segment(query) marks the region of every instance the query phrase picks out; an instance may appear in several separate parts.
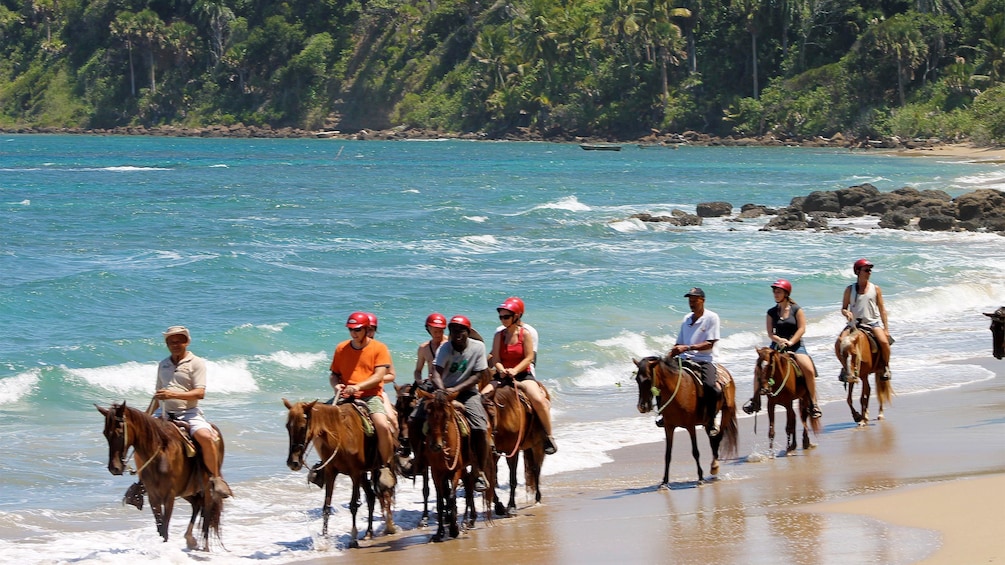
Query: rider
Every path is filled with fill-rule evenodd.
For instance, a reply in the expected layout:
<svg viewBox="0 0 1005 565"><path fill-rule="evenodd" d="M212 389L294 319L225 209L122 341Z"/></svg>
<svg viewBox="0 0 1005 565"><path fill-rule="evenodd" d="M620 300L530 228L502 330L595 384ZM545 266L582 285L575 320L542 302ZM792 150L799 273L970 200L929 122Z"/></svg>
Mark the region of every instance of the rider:
<svg viewBox="0 0 1005 565"><path fill-rule="evenodd" d="M336 395L327 403L334 403L337 398L358 398L363 400L367 406L376 432L380 462L379 480L382 486L389 489L395 485L395 480L390 468L393 452L393 435L381 395L381 391L392 362L389 350L385 344L369 336L368 329L371 323L366 312L354 312L348 318L346 323L351 339L343 341L336 346L330 368L330 384Z"/></svg>
<svg viewBox="0 0 1005 565"><path fill-rule="evenodd" d="M857 281L846 288L844 292L841 311L849 323L841 333L835 345L835 352L842 366L839 380L844 381L849 379L840 350L841 339L848 334L855 325L864 326L870 330L880 349L881 358L886 361L886 369L882 379L890 380L891 376L889 364L890 360L890 340L888 320L880 287L869 281L874 264L863 257L853 264L853 270L857 277Z"/></svg>
<svg viewBox="0 0 1005 565"><path fill-rule="evenodd" d="M771 343L770 347L775 350L791 353L802 373L812 402L810 413L813 418L820 418L822 414L817 401L815 382L815 367L802 340L806 329L805 313L799 305L791 299L792 285L787 279L778 279L771 285L776 305L767 311L766 327ZM754 382L755 392L754 397L743 406L744 413L750 414L760 409L759 383Z"/></svg>
<svg viewBox="0 0 1005 565"><path fill-rule="evenodd" d="M383 383L380 388L380 394L389 421L394 429L397 422L397 412L389 397L384 390L384 384L389 384L394 383L396 376L393 361L389 366L387 372L384 377ZM378 328L378 319L375 314L368 312L366 314L370 323L367 332L369 338L374 339Z"/></svg>
<svg viewBox="0 0 1005 565"><path fill-rule="evenodd" d="M550 401L542 388L534 379L533 368L535 356L536 335L527 330L521 319L526 309L524 303L519 297L509 297L496 309L503 328L497 331L494 337L491 358L495 362L496 380L486 385L482 391L482 395L492 395L498 379L507 377L512 379L529 400L545 431L546 436L544 448L544 452L549 455L557 452L557 446L552 434L550 411Z"/></svg>
<svg viewBox="0 0 1005 565"><path fill-rule="evenodd" d="M428 315L425 322L425 328L431 339L424 342L418 347L416 364L413 374L415 387L419 385L424 381L422 374L424 368L428 367L428 370L431 374L434 364L435 356L438 349L442 344L447 342L446 332L447 322L446 318L440 313L435 312Z"/></svg>
<svg viewBox="0 0 1005 565"><path fill-rule="evenodd" d="M722 393L716 381L717 371L714 361L714 347L720 336L720 318L715 312L705 309L705 293L701 288L693 287L684 295L688 300L691 312L684 317L676 343L667 354L668 358L680 357L699 366L704 390L705 408L706 412L705 425L710 436L718 436L721 416L718 411L718 402ZM662 418L655 423L662 428Z"/></svg>
<svg viewBox="0 0 1005 565"><path fill-rule="evenodd" d="M206 361L187 350L191 338L189 330L183 326L171 326L163 334L166 345L172 355L159 362L154 402L157 406L153 416L188 423L190 435L199 445L204 465L209 474L212 491L223 499L232 495L232 491L222 476L221 470L222 462L218 454L217 445L220 438L216 431L205 419L202 411L198 406L199 400L204 399L206 386Z"/></svg>
<svg viewBox="0 0 1005 565"><path fill-rule="evenodd" d="M487 356L484 343L479 340L469 338L472 331L470 319L462 315L455 315L448 322L449 340L438 348L430 378L436 390L444 390L449 394L459 392L456 400L462 403L470 428L470 441L473 459L471 463L472 473L475 477L475 491L485 491L488 485L484 470L489 462L488 417L478 390L478 384L481 377L488 369ZM419 404L413 417L424 418L424 406Z"/></svg>

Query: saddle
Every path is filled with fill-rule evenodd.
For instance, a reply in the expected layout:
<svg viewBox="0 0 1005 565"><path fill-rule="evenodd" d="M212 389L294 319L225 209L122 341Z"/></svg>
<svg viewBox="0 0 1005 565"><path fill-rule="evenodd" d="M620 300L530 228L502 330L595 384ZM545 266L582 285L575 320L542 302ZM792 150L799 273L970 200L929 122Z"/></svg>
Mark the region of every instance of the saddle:
<svg viewBox="0 0 1005 565"><path fill-rule="evenodd" d="M370 411L365 402L360 399L354 399L351 401L342 402L352 406L360 417L364 432L367 437L372 437L375 433L375 428L370 415Z"/></svg>
<svg viewBox="0 0 1005 565"><path fill-rule="evenodd" d="M871 327L863 325L858 325L857 329L863 332L866 336L869 343L871 353L876 356L879 352L879 347L877 342L875 338Z"/></svg>
<svg viewBox="0 0 1005 565"><path fill-rule="evenodd" d="M191 427L189 423L175 418L169 413L168 416L168 421L173 424L175 429L177 430L182 441L186 457L191 458L196 456L196 448L191 437Z"/></svg>

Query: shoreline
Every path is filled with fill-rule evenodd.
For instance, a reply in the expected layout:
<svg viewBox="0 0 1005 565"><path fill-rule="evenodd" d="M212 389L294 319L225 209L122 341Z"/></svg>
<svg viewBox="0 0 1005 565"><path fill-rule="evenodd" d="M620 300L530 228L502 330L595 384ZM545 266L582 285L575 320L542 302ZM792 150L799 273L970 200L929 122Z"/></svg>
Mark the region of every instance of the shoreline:
<svg viewBox="0 0 1005 565"><path fill-rule="evenodd" d="M584 563L639 562L775 564L779 558L806 564L849 563L945 564L1005 562L1001 525L1005 520L1005 443L1001 415L1005 409L1005 371L991 360L975 360L997 376L953 389L895 397L883 421L872 421L864 429L854 425L843 401L825 405L824 428L813 450L798 449L786 457L779 446L784 440L784 414L779 413L774 458L768 451L764 413L754 418L740 418L740 456L723 462L720 476L698 487L686 434L678 432L672 455L669 490L656 489L662 471L663 433L653 428L656 441L611 452L613 460L602 467L544 476L542 505L530 506L521 486L518 495L518 516L485 521L480 502L477 527L443 543L427 543L436 528L404 529L397 534L361 541L362 549L341 551L338 557L343 563L409 563L433 558L449 564L572 562ZM699 431L701 464L708 471L708 444ZM320 563L335 556L320 554L311 563Z"/></svg>

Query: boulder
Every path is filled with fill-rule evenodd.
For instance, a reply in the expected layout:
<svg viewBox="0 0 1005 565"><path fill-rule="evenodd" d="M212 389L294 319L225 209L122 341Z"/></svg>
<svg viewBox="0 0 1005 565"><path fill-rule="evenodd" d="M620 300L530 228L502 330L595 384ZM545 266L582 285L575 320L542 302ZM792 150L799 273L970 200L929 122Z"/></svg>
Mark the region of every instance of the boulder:
<svg viewBox="0 0 1005 565"><path fill-rule="evenodd" d="M729 216L732 212L732 206L730 203L721 201L716 201L714 202L709 202L699 203L697 206L697 215L702 218L709 217L716 217Z"/></svg>
<svg viewBox="0 0 1005 565"><path fill-rule="evenodd" d="M802 211L807 213L812 212L840 212L841 206L837 194L832 191L814 191L807 196L802 204Z"/></svg>

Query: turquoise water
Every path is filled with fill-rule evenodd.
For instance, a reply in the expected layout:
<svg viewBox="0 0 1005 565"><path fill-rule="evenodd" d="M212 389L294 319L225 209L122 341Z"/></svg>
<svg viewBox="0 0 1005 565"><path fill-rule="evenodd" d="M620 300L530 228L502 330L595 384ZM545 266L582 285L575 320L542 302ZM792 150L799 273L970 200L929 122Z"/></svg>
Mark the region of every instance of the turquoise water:
<svg viewBox="0 0 1005 565"><path fill-rule="evenodd" d="M167 354L159 334L167 325L184 324L193 332L192 350L211 362L205 410L229 438L227 476L240 495L228 509L226 543L251 560L291 561L324 547L316 509L278 504L289 492L304 493L304 476L286 470L283 396L295 400L329 396L326 367L334 344L348 336L342 323L354 309L376 312L402 382L409 381L427 313L466 314L486 336L496 326L495 308L506 296L520 295L541 335L539 375L552 391L559 453L546 461L545 475L602 464L616 446L661 440L650 416L636 413L631 358L668 350L687 307L684 291L701 285L724 325L717 354L746 392L750 387L755 345L765 344L764 313L772 304L769 282L788 277L809 318L807 342L823 377L818 392L825 402L843 398L831 345L843 323L837 310L855 258L867 257L877 265L872 279L882 287L896 338L894 372L898 393L922 392L988 378L987 370L955 362L990 354L990 334L982 314L1005 303L1005 239L994 234L927 233L878 229L874 217L832 222L850 229L839 232L761 232L766 220L707 219L702 227L679 228L630 220L632 213L665 214L715 200L783 207L795 196L869 182L886 192L906 185L958 195L976 188L1005 188L1005 172L1000 165L799 148L681 148L586 152L573 145L529 143L191 139L70 136L0 136L0 318L5 328L0 357L0 552L33 562L32 547L69 528L79 533L50 559L91 558L115 562L151 555L170 561L174 551L154 538L149 515L118 505L129 480L108 475L100 417L91 405L123 400L143 408L151 398L156 362ZM827 422L849 420L845 407L825 405ZM583 438L600 421L607 435ZM181 529L187 510L173 524Z"/></svg>

